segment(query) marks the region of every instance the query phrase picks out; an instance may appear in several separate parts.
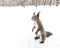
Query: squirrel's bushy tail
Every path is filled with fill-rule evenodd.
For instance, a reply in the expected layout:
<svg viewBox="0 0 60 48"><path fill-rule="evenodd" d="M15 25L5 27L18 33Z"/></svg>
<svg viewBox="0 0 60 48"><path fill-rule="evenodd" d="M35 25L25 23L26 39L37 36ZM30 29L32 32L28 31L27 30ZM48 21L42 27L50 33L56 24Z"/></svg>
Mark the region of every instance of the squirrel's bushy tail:
<svg viewBox="0 0 60 48"><path fill-rule="evenodd" d="M45 31L46 38L47 37L49 37L53 34L51 32L47 31Z"/></svg>

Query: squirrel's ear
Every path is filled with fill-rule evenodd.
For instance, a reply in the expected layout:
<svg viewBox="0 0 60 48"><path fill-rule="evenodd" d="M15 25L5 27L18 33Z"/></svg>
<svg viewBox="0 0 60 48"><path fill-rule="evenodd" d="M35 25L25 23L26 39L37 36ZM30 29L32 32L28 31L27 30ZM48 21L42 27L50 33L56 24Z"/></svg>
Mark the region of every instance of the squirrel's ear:
<svg viewBox="0 0 60 48"><path fill-rule="evenodd" d="M37 15L38 18L40 13L40 12L38 12Z"/></svg>
<svg viewBox="0 0 60 48"><path fill-rule="evenodd" d="M32 14L35 15L35 12Z"/></svg>

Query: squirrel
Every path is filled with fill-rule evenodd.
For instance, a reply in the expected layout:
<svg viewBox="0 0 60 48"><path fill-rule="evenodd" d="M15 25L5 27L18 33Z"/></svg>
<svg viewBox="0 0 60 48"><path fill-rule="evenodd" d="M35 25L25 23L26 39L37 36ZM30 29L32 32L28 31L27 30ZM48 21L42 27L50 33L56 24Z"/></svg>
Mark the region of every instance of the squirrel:
<svg viewBox="0 0 60 48"><path fill-rule="evenodd" d="M33 33L34 29L36 29L35 36L36 34L35 40L36 40L40 38L41 38L41 39L40 43L44 43L47 36L48 37L52 35L52 33L48 31L45 31L42 24L40 19L39 18L39 13L41 12L36 13L38 14L36 16L34 11L32 18L31 18L34 22L34 26L32 30ZM41 35L39 37L38 33L39 31Z"/></svg>

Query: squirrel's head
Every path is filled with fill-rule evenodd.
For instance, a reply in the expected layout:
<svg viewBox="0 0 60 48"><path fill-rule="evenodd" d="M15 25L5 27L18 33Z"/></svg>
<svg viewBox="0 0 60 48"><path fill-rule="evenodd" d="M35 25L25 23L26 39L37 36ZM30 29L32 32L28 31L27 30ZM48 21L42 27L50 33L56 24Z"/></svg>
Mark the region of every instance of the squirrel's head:
<svg viewBox="0 0 60 48"><path fill-rule="evenodd" d="M41 12L36 13L38 14L36 16L34 11L32 18L33 21L37 21L39 18L39 13Z"/></svg>

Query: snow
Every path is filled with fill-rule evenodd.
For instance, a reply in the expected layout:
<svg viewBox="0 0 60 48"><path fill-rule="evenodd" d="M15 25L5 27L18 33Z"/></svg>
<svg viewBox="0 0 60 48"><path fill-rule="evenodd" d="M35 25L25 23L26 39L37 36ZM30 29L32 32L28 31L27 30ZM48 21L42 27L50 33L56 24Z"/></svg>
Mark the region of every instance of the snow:
<svg viewBox="0 0 60 48"><path fill-rule="evenodd" d="M24 8L20 6L18 7L0 7L0 48L60 48L60 37L59 39L60 33L60 26L59 28L60 24L60 6L56 7L57 6L50 6L52 7L48 6L41 6L37 7L37 8L33 6L28 6L27 8L27 6ZM35 34L34 36L34 32L32 32L33 23L31 19L32 16L34 12L39 12L37 11L41 11L40 16L40 18L44 27L45 31L49 31L53 33L53 35L48 38L47 37L44 44L40 44L39 42L40 38L39 40L34 40Z"/></svg>

